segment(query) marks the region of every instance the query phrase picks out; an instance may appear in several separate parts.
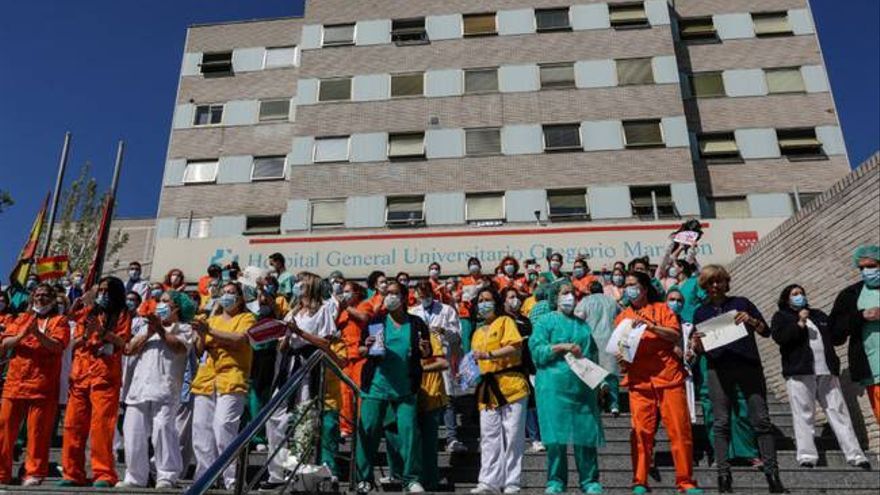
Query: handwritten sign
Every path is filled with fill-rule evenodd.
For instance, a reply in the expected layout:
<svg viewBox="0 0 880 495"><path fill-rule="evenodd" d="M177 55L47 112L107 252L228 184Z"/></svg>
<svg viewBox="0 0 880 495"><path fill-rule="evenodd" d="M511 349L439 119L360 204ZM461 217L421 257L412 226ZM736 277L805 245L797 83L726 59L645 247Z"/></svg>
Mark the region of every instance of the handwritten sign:
<svg viewBox="0 0 880 495"><path fill-rule="evenodd" d="M709 351L723 347L749 335L743 324L735 324L736 311L732 310L697 325L697 331L703 334L701 340L704 351Z"/></svg>

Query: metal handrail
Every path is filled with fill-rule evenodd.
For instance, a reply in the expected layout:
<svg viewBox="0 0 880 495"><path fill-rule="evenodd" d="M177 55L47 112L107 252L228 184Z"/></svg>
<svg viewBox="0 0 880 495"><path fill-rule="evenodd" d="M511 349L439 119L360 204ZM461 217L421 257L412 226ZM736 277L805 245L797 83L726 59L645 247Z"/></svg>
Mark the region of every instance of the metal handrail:
<svg viewBox="0 0 880 495"><path fill-rule="evenodd" d="M239 458L240 462L237 467L235 493L240 495L244 493L247 464L248 447L251 440L265 425L276 410L280 407L286 407L289 399L294 392L298 390L309 377L313 370L320 364L328 365L330 370L359 397L360 389L322 349L318 349L306 361L303 365L278 391L260 411L251 422L247 424L231 443L219 456L215 461L191 486L186 492L187 495L203 495L211 488L229 464ZM353 439L351 452L353 457L356 448L356 434ZM319 393L318 404L322 408L324 400L323 393ZM353 422L357 424L357 406ZM354 467L353 458L350 464L353 473Z"/></svg>

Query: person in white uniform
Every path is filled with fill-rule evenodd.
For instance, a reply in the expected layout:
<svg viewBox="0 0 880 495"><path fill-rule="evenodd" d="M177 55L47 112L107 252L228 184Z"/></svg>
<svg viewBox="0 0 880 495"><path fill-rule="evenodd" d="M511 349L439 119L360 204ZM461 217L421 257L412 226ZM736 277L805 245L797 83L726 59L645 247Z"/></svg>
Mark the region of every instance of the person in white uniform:
<svg viewBox="0 0 880 495"><path fill-rule="evenodd" d="M153 445L156 474L156 488L175 488L182 466L180 441L175 422L181 391L187 355L193 344L192 327L187 323L195 312L195 306L188 296L179 292L166 292L161 297L154 314L146 317L148 324L134 335L126 346L129 362L127 389L124 398L127 407L123 424L126 468L125 478L116 486L129 487L145 487L148 482L150 470L149 443Z"/></svg>
<svg viewBox="0 0 880 495"><path fill-rule="evenodd" d="M821 405L849 464L864 469L871 467L869 462L859 445L844 398L839 380L840 363L836 354L828 317L825 313L809 306L804 288L793 283L783 289L778 302L779 311L773 316L771 327L772 337L780 347L783 371L789 396L795 434L798 464L806 468L814 468L819 458L815 443L815 406L817 402Z"/></svg>

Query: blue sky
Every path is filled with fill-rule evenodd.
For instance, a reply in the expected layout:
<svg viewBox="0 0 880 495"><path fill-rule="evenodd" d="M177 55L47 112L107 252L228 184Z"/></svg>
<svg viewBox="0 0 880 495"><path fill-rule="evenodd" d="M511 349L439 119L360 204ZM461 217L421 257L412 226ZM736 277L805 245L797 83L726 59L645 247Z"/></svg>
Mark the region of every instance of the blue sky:
<svg viewBox="0 0 880 495"><path fill-rule="evenodd" d="M64 130L74 134L68 181L75 175L83 162L90 160L103 187L108 187L117 139L127 140L127 155L121 179L118 214L127 217L155 217L186 26L195 23L296 15L302 13L302 0L165 0L143 1L96 0L30 0L5 2L0 11L0 46L4 47L0 76L0 189L11 191L16 204L0 215L0 278L6 279L43 197L53 184ZM877 28L880 6L878 0L847 0L843 9L839 0L811 0L851 159L857 164L880 147L880 35Z"/></svg>

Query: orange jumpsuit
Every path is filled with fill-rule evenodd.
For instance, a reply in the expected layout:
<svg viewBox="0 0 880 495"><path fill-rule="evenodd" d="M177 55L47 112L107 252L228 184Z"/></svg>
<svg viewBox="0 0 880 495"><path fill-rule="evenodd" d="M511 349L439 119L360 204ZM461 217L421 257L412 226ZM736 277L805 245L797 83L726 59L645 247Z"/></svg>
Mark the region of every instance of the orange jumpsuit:
<svg viewBox="0 0 880 495"><path fill-rule="evenodd" d="M529 294L530 290L527 278L522 275L510 277L505 274L499 274L493 278L493 283L499 292L510 287L511 287L522 293Z"/></svg>
<svg viewBox="0 0 880 495"><path fill-rule="evenodd" d="M571 281L576 293L576 297L579 301L583 297L590 294L590 287L593 282L599 281L598 278L591 274L587 274L581 278L576 278L572 276Z"/></svg>
<svg viewBox="0 0 880 495"><path fill-rule="evenodd" d="M7 327L3 334L4 338L18 335L25 331L36 320L39 331L62 344L59 350L49 350L33 335L26 336L14 350L14 355L10 361L0 404L0 484L8 484L12 477L13 452L16 439L23 419L27 417L27 458L25 464L25 477L46 478L49 474L49 451L58 403L62 354L69 341L70 329L67 318L61 315L42 317L26 312L11 322L6 323Z"/></svg>
<svg viewBox="0 0 880 495"><path fill-rule="evenodd" d="M360 378L362 369L366 359L361 356L359 350L364 326L354 320L347 309L341 311L336 321L337 327L340 332L342 341L345 345L346 365L344 370L347 376L360 386ZM351 435L355 431L351 422L354 417L356 402L353 391L345 386L341 386L342 394L340 417L340 430L347 435Z"/></svg>
<svg viewBox="0 0 880 495"><path fill-rule="evenodd" d="M676 473L676 485L680 491L696 487L693 477L693 441L685 385L685 372L682 361L674 354L675 344L663 339L656 333L645 331L640 340L634 362L630 363L621 386L628 386L631 412L631 454L633 469L633 484L646 486L657 427L657 416L658 410L668 434ZM665 303L657 302L649 304L638 310L628 307L616 317L615 325L626 319L640 319L658 326L675 329L680 332L680 325L676 316Z"/></svg>
<svg viewBox="0 0 880 495"><path fill-rule="evenodd" d="M85 457L86 441L91 437L91 464L94 481L107 481L112 487L118 481L113 448L113 440L117 421L120 390L122 379L122 348L114 348L109 355L99 354L104 345L98 335L105 320L103 314L89 321L86 316L92 308L86 308L78 318L75 338L82 338L86 331L90 331L88 338L74 349L70 381L70 390L64 424L64 434L62 454L63 477L77 484L86 484ZM112 332L126 342L131 338L131 318L124 310L119 316Z"/></svg>

